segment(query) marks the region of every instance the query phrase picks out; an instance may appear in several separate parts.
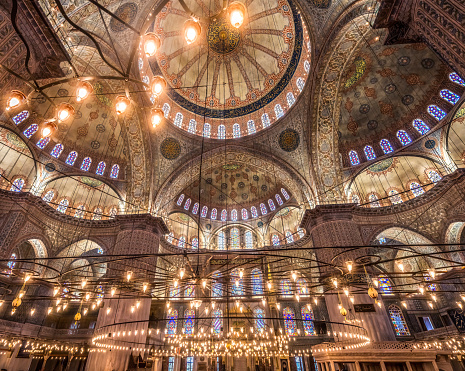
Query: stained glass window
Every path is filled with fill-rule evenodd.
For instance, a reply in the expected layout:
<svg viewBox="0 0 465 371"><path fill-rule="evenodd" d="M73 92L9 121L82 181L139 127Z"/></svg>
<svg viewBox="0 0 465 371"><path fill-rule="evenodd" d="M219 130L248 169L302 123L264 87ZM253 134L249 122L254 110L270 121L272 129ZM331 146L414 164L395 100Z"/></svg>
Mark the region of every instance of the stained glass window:
<svg viewBox="0 0 465 371"><path fill-rule="evenodd" d="M266 113L265 113L261 116L261 120L262 122L263 128L269 127L270 126L270 122L269 115Z"/></svg>
<svg viewBox="0 0 465 371"><path fill-rule="evenodd" d="M196 130L197 123L196 120L192 119L189 122L188 128L188 132L194 134L195 134Z"/></svg>
<svg viewBox="0 0 465 371"><path fill-rule="evenodd" d="M252 218L256 218L258 217L258 213L256 208L257 207L253 206L251 208L251 214Z"/></svg>
<svg viewBox="0 0 465 371"><path fill-rule="evenodd" d="M199 215L203 218L205 218L208 212L208 208L207 206L203 206L201 211L201 215Z"/></svg>
<svg viewBox="0 0 465 371"><path fill-rule="evenodd" d="M222 285L222 284L220 281L221 277L221 273L217 271L212 274L212 297L217 298L221 298L223 294Z"/></svg>
<svg viewBox="0 0 465 371"><path fill-rule="evenodd" d="M73 166L77 158L77 152L73 151L71 152L70 152L66 160L66 162L67 164Z"/></svg>
<svg viewBox="0 0 465 371"><path fill-rule="evenodd" d="M419 119L415 119L412 123L413 127L422 135L426 134L430 129L424 122L423 120Z"/></svg>
<svg viewBox="0 0 465 371"><path fill-rule="evenodd" d="M367 160L372 160L376 158L375 152L371 146L367 145L364 149L365 157L366 155Z"/></svg>
<svg viewBox="0 0 465 371"><path fill-rule="evenodd" d="M178 241L178 247L180 248L184 248L185 246L185 242L186 240L184 236L181 236Z"/></svg>
<svg viewBox="0 0 465 371"><path fill-rule="evenodd" d="M286 238L286 242L288 243L292 243L294 242L294 238L292 232L288 231L286 231L285 234Z"/></svg>
<svg viewBox="0 0 465 371"><path fill-rule="evenodd" d="M29 117L29 111L25 110L12 117L13 122L17 125L24 121L25 120Z"/></svg>
<svg viewBox="0 0 465 371"><path fill-rule="evenodd" d="M184 294L186 298L191 298L195 297L195 286L192 284L187 284L185 290Z"/></svg>
<svg viewBox="0 0 465 371"><path fill-rule="evenodd" d="M436 291L437 289L437 287L435 283L430 283L432 284L428 284L427 287L430 291ZM427 273L423 273L423 278L424 278L426 282L428 282L432 281L432 280L431 276Z"/></svg>
<svg viewBox="0 0 465 371"><path fill-rule="evenodd" d="M255 330L259 333L264 332L265 330L265 321L264 316L265 318L265 313L263 309L261 308L255 308L253 312L254 316L254 324Z"/></svg>
<svg viewBox="0 0 465 371"><path fill-rule="evenodd" d="M237 221L238 217L238 214L236 209L233 209L231 212L231 220L233 221Z"/></svg>
<svg viewBox="0 0 465 371"><path fill-rule="evenodd" d="M51 152L51 156L58 158L61 154L64 148L62 144L56 144Z"/></svg>
<svg viewBox="0 0 465 371"><path fill-rule="evenodd" d="M308 72L309 74L310 68L310 64L306 59L304 62L304 68L307 74Z"/></svg>
<svg viewBox="0 0 465 371"><path fill-rule="evenodd" d="M288 92L286 96L288 107L291 107L295 102L295 98L293 93L292 92Z"/></svg>
<svg viewBox="0 0 465 371"><path fill-rule="evenodd" d="M174 123L175 126L180 127L182 126L183 117L182 113L178 113L180 112L176 113Z"/></svg>
<svg viewBox="0 0 465 371"><path fill-rule="evenodd" d="M289 336L296 336L297 332L295 318L295 314L294 312L291 308L287 307L283 309L284 325L286 333Z"/></svg>
<svg viewBox="0 0 465 371"><path fill-rule="evenodd" d="M379 292L384 295L392 295L392 287L390 279L386 276L384 275L380 275L378 278L378 284Z"/></svg>
<svg viewBox="0 0 465 371"><path fill-rule="evenodd" d="M186 358L186 371L193 371L194 367L194 357L192 356L190 356Z"/></svg>
<svg viewBox="0 0 465 371"><path fill-rule="evenodd" d="M226 129L225 125L222 124L218 126L218 133L217 135L218 139L225 139L226 135Z"/></svg>
<svg viewBox="0 0 465 371"><path fill-rule="evenodd" d="M223 209L221 213L221 221L223 221L223 222L227 220L227 210L225 209Z"/></svg>
<svg viewBox="0 0 465 371"><path fill-rule="evenodd" d="M297 288L297 292L300 294L298 295L304 296L308 295L308 291L307 280L304 278L298 278L296 282Z"/></svg>
<svg viewBox="0 0 465 371"><path fill-rule="evenodd" d="M174 368L175 358L176 357L173 356L169 357L168 362L168 371L174 371Z"/></svg>
<svg viewBox="0 0 465 371"><path fill-rule="evenodd" d="M269 205L271 211L274 211L276 208L274 203L273 200L269 199L268 201L268 205Z"/></svg>
<svg viewBox="0 0 465 371"><path fill-rule="evenodd" d="M164 103L162 109L164 113L164 117L167 118L168 118L170 110L170 105L168 103Z"/></svg>
<svg viewBox="0 0 465 371"><path fill-rule="evenodd" d="M116 217L118 211L116 207L112 207L109 212L109 218L111 219L115 218L115 215Z"/></svg>
<svg viewBox="0 0 465 371"><path fill-rule="evenodd" d="M181 206L185 196L183 195L185 194L181 194L178 199L177 201L177 205L180 206Z"/></svg>
<svg viewBox="0 0 465 371"><path fill-rule="evenodd" d="M253 120L250 120L247 122L248 134L252 134L256 133L256 131L255 124Z"/></svg>
<svg viewBox="0 0 465 371"><path fill-rule="evenodd" d="M392 204L399 204L403 202L403 201L397 190L391 190L388 192L389 198Z"/></svg>
<svg viewBox="0 0 465 371"><path fill-rule="evenodd" d="M178 313L176 309L174 309L170 308L168 313L167 320L167 336L173 336L176 334ZM173 358L173 362L174 364L174 360Z"/></svg>
<svg viewBox="0 0 465 371"><path fill-rule="evenodd" d="M277 234L273 234L271 238L272 245L275 246L279 246L280 244L280 240L278 235Z"/></svg>
<svg viewBox="0 0 465 371"><path fill-rule="evenodd" d="M297 231L299 238L303 238L305 236L305 232L304 229L299 227L297 230Z"/></svg>
<svg viewBox="0 0 465 371"><path fill-rule="evenodd" d="M90 157L85 157L81 164L81 170L86 171L88 171L90 167L92 161Z"/></svg>
<svg viewBox="0 0 465 371"><path fill-rule="evenodd" d="M410 332L407 325L403 315L402 311L398 306L394 305L390 305L389 308L389 312L390 318L395 330L396 336L410 336Z"/></svg>
<svg viewBox="0 0 465 371"><path fill-rule="evenodd" d="M236 122L233 126L233 138L240 138L241 136L241 132L240 125L237 123Z"/></svg>
<svg viewBox="0 0 465 371"><path fill-rule="evenodd" d="M279 206L280 204L280 206L283 205L283 201L281 197L279 197L281 196L277 194L276 193L275 198L277 202Z"/></svg>
<svg viewBox="0 0 465 371"><path fill-rule="evenodd" d="M49 190L43 197L42 200L48 203L52 200L54 196L54 192L53 190Z"/></svg>
<svg viewBox="0 0 465 371"><path fill-rule="evenodd" d="M106 163L104 161L100 161L102 162L99 162L97 166L96 173L98 175L103 175L104 172L106 167Z"/></svg>
<svg viewBox="0 0 465 371"><path fill-rule="evenodd" d="M223 326L223 314L221 309L218 308L213 311L213 318L212 323L213 333L216 335L220 334Z"/></svg>
<svg viewBox="0 0 465 371"><path fill-rule="evenodd" d="M446 113L436 105L432 105L428 106L427 110L429 114L439 121L439 120L443 119L446 115Z"/></svg>
<svg viewBox="0 0 465 371"><path fill-rule="evenodd" d="M465 86L465 81L456 73L454 72L449 75L449 79L453 82L458 84L462 86Z"/></svg>
<svg viewBox="0 0 465 371"><path fill-rule="evenodd" d="M194 237L191 242L191 247L194 249L198 249L199 243L199 241L197 237Z"/></svg>
<svg viewBox="0 0 465 371"><path fill-rule="evenodd" d="M57 211L61 213L65 213L69 205L69 201L66 199L62 199L59 203L57 207Z"/></svg>
<svg viewBox="0 0 465 371"><path fill-rule="evenodd" d="M281 192L285 199L288 200L289 200L290 197L287 191L285 190L287 189L281 188Z"/></svg>
<svg viewBox="0 0 465 371"><path fill-rule="evenodd" d="M370 207L374 208L379 207L381 206L378 200L378 197L374 194L370 194L369 197Z"/></svg>
<svg viewBox="0 0 465 371"><path fill-rule="evenodd" d="M41 138L36 144L40 149L44 149L46 146L50 141L50 137L44 137L46 138Z"/></svg>
<svg viewBox="0 0 465 371"><path fill-rule="evenodd" d="M387 154L393 152L393 149L390 143L387 139L383 139L380 141L380 145L384 153Z"/></svg>
<svg viewBox="0 0 465 371"><path fill-rule="evenodd" d="M453 105L455 105L458 101L460 98L460 96L447 89L444 89L440 91L440 97L447 101Z"/></svg>
<svg viewBox="0 0 465 371"><path fill-rule="evenodd" d="M102 216L103 212L102 208L98 207L96 208L95 208L92 216L92 220L94 220L98 221L102 219Z"/></svg>
<svg viewBox="0 0 465 371"><path fill-rule="evenodd" d="M417 197L425 193L424 192L424 191L420 184L416 182L411 182L410 184L410 188L415 197Z"/></svg>
<svg viewBox="0 0 465 371"><path fill-rule="evenodd" d="M276 104L274 109L275 113L276 119L278 119L284 116L284 112L280 104Z"/></svg>
<svg viewBox="0 0 465 371"><path fill-rule="evenodd" d="M85 210L85 206L83 205L79 205L76 210L74 216L74 217L79 218L83 218L84 216Z"/></svg>
<svg viewBox="0 0 465 371"><path fill-rule="evenodd" d="M244 291L243 280L241 277L240 279L239 270L236 268L232 270L230 275L232 288L232 296L242 296L244 295Z"/></svg>
<svg viewBox="0 0 465 371"><path fill-rule="evenodd" d="M29 126L23 133L27 138L31 138L31 136L38 130L38 126L37 124L33 124Z"/></svg>
<svg viewBox="0 0 465 371"><path fill-rule="evenodd" d="M239 229L235 227L230 229L230 241L231 239L230 245L232 249L239 249L240 245Z"/></svg>
<svg viewBox="0 0 465 371"><path fill-rule="evenodd" d="M352 197L352 203L359 204L360 204L360 198L357 194L353 194Z"/></svg>
<svg viewBox="0 0 465 371"><path fill-rule="evenodd" d="M301 308L301 314L303 322L304 331L306 336L311 336L316 335L314 325L314 315L312 310L310 306L306 305Z"/></svg>
<svg viewBox="0 0 465 371"><path fill-rule="evenodd" d="M14 180L11 186L10 191L19 192L21 191L24 186L25 182L23 178L16 178L18 179Z"/></svg>
<svg viewBox="0 0 465 371"><path fill-rule="evenodd" d="M242 220L248 220L248 210L244 208L241 210L241 214Z"/></svg>
<svg viewBox="0 0 465 371"><path fill-rule="evenodd" d="M191 200L192 199L188 198L185 203L184 205L184 209L187 210L191 209L190 208L191 202Z"/></svg>
<svg viewBox="0 0 465 371"><path fill-rule="evenodd" d="M268 214L267 213L267 210L265 205L262 203L260 205L261 214L264 215Z"/></svg>
<svg viewBox="0 0 465 371"><path fill-rule="evenodd" d="M172 243L174 236L173 232L170 232L166 238L166 239L168 243Z"/></svg>
<svg viewBox="0 0 465 371"><path fill-rule="evenodd" d="M205 123L203 129L203 135L204 137L209 138L211 137L211 125L209 123Z"/></svg>
<svg viewBox="0 0 465 371"><path fill-rule="evenodd" d="M195 216L198 212L199 206L199 203L196 202L193 207L192 210L192 212Z"/></svg>
<svg viewBox="0 0 465 371"><path fill-rule="evenodd" d="M251 270L252 290L252 295L256 296L257 295L263 295L263 275L260 269L256 268L255 268Z"/></svg>
<svg viewBox="0 0 465 371"><path fill-rule="evenodd" d="M170 287L169 296L171 298L180 298L181 294L181 289L179 285L175 287L173 286L175 285L171 285Z"/></svg>
<svg viewBox="0 0 465 371"><path fill-rule="evenodd" d="M280 281L281 291L281 295L284 297L292 297L292 285L290 280L288 279L284 279Z"/></svg>
<svg viewBox="0 0 465 371"><path fill-rule="evenodd" d="M14 268L16 264L16 261L17 257L15 253L12 253L8 262L7 263L8 270L6 272L8 276L11 275L12 271Z"/></svg>
<svg viewBox="0 0 465 371"><path fill-rule="evenodd" d="M245 243L246 249L253 249L253 236L251 231L249 230L245 232Z"/></svg>
<svg viewBox="0 0 465 371"><path fill-rule="evenodd" d="M356 165L360 164L360 161L357 152L353 150L352 149L349 153L349 157L351 164L352 165Z"/></svg>
<svg viewBox="0 0 465 371"><path fill-rule="evenodd" d="M409 136L405 131L401 130L399 130L396 135L402 145L407 145L411 143L412 142L410 137Z"/></svg>
<svg viewBox="0 0 465 371"><path fill-rule="evenodd" d="M225 235L224 231L220 231L218 234L218 242L217 240L218 245L218 249L221 250L226 250L226 242Z"/></svg>
<svg viewBox="0 0 465 371"><path fill-rule="evenodd" d="M300 92L302 92L303 88L304 88L305 82L303 79L304 78L299 77L296 82L296 84Z"/></svg>
<svg viewBox="0 0 465 371"><path fill-rule="evenodd" d="M304 365L303 367L302 357L300 356L296 356L295 359L296 367L296 371L304 371Z"/></svg>
<svg viewBox="0 0 465 371"><path fill-rule="evenodd" d="M217 216L217 209L215 208L213 208L211 212L210 219L212 220L216 220Z"/></svg>
<svg viewBox="0 0 465 371"><path fill-rule="evenodd" d="M435 183L439 182L442 178L435 170L429 170L427 173L427 175L431 182Z"/></svg>

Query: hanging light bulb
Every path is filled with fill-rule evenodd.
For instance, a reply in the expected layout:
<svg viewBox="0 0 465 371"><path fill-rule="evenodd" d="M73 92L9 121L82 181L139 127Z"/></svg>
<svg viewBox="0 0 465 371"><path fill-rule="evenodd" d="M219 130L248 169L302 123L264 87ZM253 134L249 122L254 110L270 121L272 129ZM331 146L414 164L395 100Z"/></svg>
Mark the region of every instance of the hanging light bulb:
<svg viewBox="0 0 465 371"><path fill-rule="evenodd" d="M396 263L398 267L401 272L404 272L404 266L402 262L403 261L397 261Z"/></svg>
<svg viewBox="0 0 465 371"><path fill-rule="evenodd" d="M375 300L375 302L378 306L379 307L381 308L382 304L381 301L377 300Z"/></svg>
<svg viewBox="0 0 465 371"><path fill-rule="evenodd" d="M294 270L291 275L293 280L296 281L297 277L297 274Z"/></svg>
<svg viewBox="0 0 465 371"><path fill-rule="evenodd" d="M182 279L185 273L185 272L184 268L181 268L179 272L179 275L181 279Z"/></svg>
<svg viewBox="0 0 465 371"><path fill-rule="evenodd" d="M116 289L117 288L112 287L111 290L111 296L113 297L115 295Z"/></svg>
<svg viewBox="0 0 465 371"><path fill-rule="evenodd" d="M84 288L86 285L87 284L87 280L85 279L84 278L81 282L81 288Z"/></svg>
<svg viewBox="0 0 465 371"><path fill-rule="evenodd" d="M268 290L271 290L272 286L272 282L270 281L268 281L267 284Z"/></svg>
<svg viewBox="0 0 465 371"><path fill-rule="evenodd" d="M318 298L316 297L314 297L314 302L316 306L318 303Z"/></svg>
<svg viewBox="0 0 465 371"><path fill-rule="evenodd" d="M301 301L300 300L300 295L298 294L295 295L297 302Z"/></svg>
<svg viewBox="0 0 465 371"><path fill-rule="evenodd" d="M139 299L136 303L136 308L138 309L139 308L141 303L140 303Z"/></svg>
<svg viewBox="0 0 465 371"><path fill-rule="evenodd" d="M159 38L156 34L149 32L144 35L143 40L143 46L144 52L147 58L153 56L157 51L160 47L161 43Z"/></svg>
<svg viewBox="0 0 465 371"><path fill-rule="evenodd" d="M407 308L407 302L405 301L401 301L401 305L405 307L403 308Z"/></svg>
<svg viewBox="0 0 465 371"><path fill-rule="evenodd" d="M347 261L346 264L347 268L349 273L351 273L351 272L353 268L353 262L351 261Z"/></svg>
<svg viewBox="0 0 465 371"><path fill-rule="evenodd" d="M78 84L76 92L76 98L77 102L79 102L86 99L93 91L93 87L92 86L89 82L85 81L82 81L78 83Z"/></svg>
<svg viewBox="0 0 465 371"><path fill-rule="evenodd" d="M202 285L205 290L207 282L204 278L204 280L202 280Z"/></svg>
<svg viewBox="0 0 465 371"><path fill-rule="evenodd" d="M351 295L349 296L349 300L350 300L353 305L354 303L354 297L355 296Z"/></svg>
<svg viewBox="0 0 465 371"><path fill-rule="evenodd" d="M201 27L199 23L194 20L190 19L185 22L184 27L184 36L187 43L187 44L191 44L195 42L198 38L201 33Z"/></svg>
<svg viewBox="0 0 465 371"><path fill-rule="evenodd" d="M151 123L154 128L158 126L161 122L164 116L164 113L162 109L158 108L153 108L151 111Z"/></svg>
<svg viewBox="0 0 465 371"><path fill-rule="evenodd" d="M174 287L176 288L178 285L178 281L176 278L174 281Z"/></svg>
<svg viewBox="0 0 465 371"><path fill-rule="evenodd" d="M152 81L151 84L151 91L154 96L159 97L163 92L166 88L166 80L161 76L155 76Z"/></svg>
<svg viewBox="0 0 465 371"><path fill-rule="evenodd" d="M85 299L87 302L90 298L90 293L86 293L85 298Z"/></svg>
<svg viewBox="0 0 465 371"><path fill-rule="evenodd" d="M57 129L57 127L55 123L50 121L47 121L42 125L41 134L43 138L50 137Z"/></svg>
<svg viewBox="0 0 465 371"><path fill-rule="evenodd" d="M378 278L374 277L373 276L372 281L373 284L377 289L379 285L379 281Z"/></svg>
<svg viewBox="0 0 465 371"><path fill-rule="evenodd" d="M75 110L73 106L67 103L62 103L58 105L57 110L57 116L58 120L62 122L65 121L71 117L75 112Z"/></svg>
<svg viewBox="0 0 465 371"><path fill-rule="evenodd" d="M109 306L106 311L107 316L111 311L111 309Z"/></svg>
<svg viewBox="0 0 465 371"><path fill-rule="evenodd" d="M215 302L212 302L211 305L212 309L216 308L215 307Z"/></svg>
<svg viewBox="0 0 465 371"><path fill-rule="evenodd" d="M434 268L430 268L428 272L430 277L433 279L435 279L435 272Z"/></svg>
<svg viewBox="0 0 465 371"><path fill-rule="evenodd" d="M280 309L280 303L277 303L276 306L279 311Z"/></svg>
<svg viewBox="0 0 465 371"><path fill-rule="evenodd" d="M148 285L149 284L145 283L143 285L143 292L145 293L148 287Z"/></svg>
<svg viewBox="0 0 465 371"><path fill-rule="evenodd" d="M130 100L125 96L121 95L115 98L115 107L117 115L124 113L129 106L130 104Z"/></svg>
<svg viewBox="0 0 465 371"><path fill-rule="evenodd" d="M238 28L243 24L245 17L246 10L245 6L241 2L235 1L230 4L227 10L230 22L233 27Z"/></svg>
<svg viewBox="0 0 465 371"><path fill-rule="evenodd" d="M335 277L332 281L333 284L336 289L338 286L338 282L336 278Z"/></svg>
<svg viewBox="0 0 465 371"><path fill-rule="evenodd" d="M52 312L53 308L51 307L49 307L47 313L48 314L50 314Z"/></svg>
<svg viewBox="0 0 465 371"><path fill-rule="evenodd" d="M59 291L59 287L56 286L54 287L53 296L56 296Z"/></svg>
<svg viewBox="0 0 465 371"><path fill-rule="evenodd" d="M26 99L26 97L22 92L17 90L13 90L10 94L8 98L6 106L6 110L14 109L20 106L25 103Z"/></svg>
<svg viewBox="0 0 465 371"><path fill-rule="evenodd" d="M87 308L84 308L83 313L84 316L87 314L88 310Z"/></svg>
<svg viewBox="0 0 465 371"><path fill-rule="evenodd" d="M131 280L133 273L132 271L127 271L126 278L127 276L127 281L129 282Z"/></svg>

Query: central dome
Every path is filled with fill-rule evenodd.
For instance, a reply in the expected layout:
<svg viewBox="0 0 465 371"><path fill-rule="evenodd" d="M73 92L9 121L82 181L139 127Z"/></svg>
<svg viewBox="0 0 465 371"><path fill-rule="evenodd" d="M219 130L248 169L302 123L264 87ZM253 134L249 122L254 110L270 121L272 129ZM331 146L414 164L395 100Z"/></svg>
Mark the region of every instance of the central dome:
<svg viewBox="0 0 465 371"><path fill-rule="evenodd" d="M240 31L231 25L225 17L221 17L212 19L209 25L208 29L207 38L207 42L210 49L215 52L221 54L225 54L229 53L233 51L238 47L241 37Z"/></svg>

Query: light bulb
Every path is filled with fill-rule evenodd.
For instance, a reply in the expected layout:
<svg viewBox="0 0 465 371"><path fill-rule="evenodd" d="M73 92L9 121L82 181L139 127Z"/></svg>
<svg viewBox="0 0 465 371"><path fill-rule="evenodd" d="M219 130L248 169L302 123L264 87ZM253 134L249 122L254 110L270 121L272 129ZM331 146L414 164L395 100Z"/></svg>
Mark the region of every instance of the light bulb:
<svg viewBox="0 0 465 371"><path fill-rule="evenodd" d="M346 264L347 266L348 272L351 273L353 267L353 263L352 261L348 261Z"/></svg>
<svg viewBox="0 0 465 371"><path fill-rule="evenodd" d="M52 312L53 308L51 307L49 307L47 313L50 314Z"/></svg>
<svg viewBox="0 0 465 371"><path fill-rule="evenodd" d="M43 138L45 138L50 136L56 131L57 127L55 123L51 122L46 122L42 125L41 134Z"/></svg>
<svg viewBox="0 0 465 371"><path fill-rule="evenodd" d="M90 293L86 293L85 298L87 302L90 298Z"/></svg>
<svg viewBox="0 0 465 371"><path fill-rule="evenodd" d="M86 308L84 308L83 313L83 315L86 315L88 311L88 309Z"/></svg>
<svg viewBox="0 0 465 371"><path fill-rule="evenodd" d="M56 296L59 290L59 287L55 287L53 292L53 296Z"/></svg>
<svg viewBox="0 0 465 371"><path fill-rule="evenodd" d="M35 308L31 309L31 316L34 316L35 313L35 309L33 309Z"/></svg>
<svg viewBox="0 0 465 371"><path fill-rule="evenodd" d="M136 304L136 308L139 308L140 306L140 301L137 301Z"/></svg>
<svg viewBox="0 0 465 371"><path fill-rule="evenodd" d="M145 293L147 289L148 285L149 284L145 283L143 285L143 292Z"/></svg>
<svg viewBox="0 0 465 371"><path fill-rule="evenodd" d="M185 271L184 268L181 268L179 274L180 278L182 279L184 275Z"/></svg>
<svg viewBox="0 0 465 371"><path fill-rule="evenodd" d="M234 2L229 5L228 9L228 13L230 22L233 27L238 28L243 24L245 17L245 12L246 10L244 5L240 2Z"/></svg>
<svg viewBox="0 0 465 371"><path fill-rule="evenodd" d="M201 32L201 27L199 23L193 20L187 20L184 26L184 34L187 44L191 44L195 42L198 38Z"/></svg>
<svg viewBox="0 0 465 371"><path fill-rule="evenodd" d="M211 302L213 303L211 305L213 310L215 307L215 302Z"/></svg>
<svg viewBox="0 0 465 371"><path fill-rule="evenodd" d="M61 103L57 108L57 117L59 121L65 121L71 117L75 112L74 107L67 103Z"/></svg>
<svg viewBox="0 0 465 371"><path fill-rule="evenodd" d="M348 296L349 296L349 290L346 286L343 290L345 295Z"/></svg>
<svg viewBox="0 0 465 371"><path fill-rule="evenodd" d="M155 108L151 110L151 123L153 128L157 127L161 122L164 116L164 112L160 109L159 108Z"/></svg>
<svg viewBox="0 0 465 371"><path fill-rule="evenodd" d="M271 290L272 286L272 282L270 281L268 281L267 284L268 289Z"/></svg>
<svg viewBox="0 0 465 371"><path fill-rule="evenodd" d="M419 286L419 292L422 294L424 294L425 290L423 286Z"/></svg>
<svg viewBox="0 0 465 371"><path fill-rule="evenodd" d="M6 106L6 110L8 110L16 108L23 104L26 100L26 96L21 92L16 90L13 90L10 94L9 98L8 98Z"/></svg>
<svg viewBox="0 0 465 371"><path fill-rule="evenodd" d="M131 280L133 272L131 271L127 271L126 278L127 276L127 281L129 282Z"/></svg>
<svg viewBox="0 0 465 371"><path fill-rule="evenodd" d="M333 282L334 287L337 288L338 287L338 283L337 279L333 279L332 284Z"/></svg>
<svg viewBox="0 0 465 371"><path fill-rule="evenodd" d="M91 84L90 83L85 81L80 81L77 87L76 94L76 98L77 102L79 102L85 99L93 92L93 88Z"/></svg>
<svg viewBox="0 0 465 371"><path fill-rule="evenodd" d="M295 282L297 277L297 276L296 272L292 272L292 278Z"/></svg>
<svg viewBox="0 0 465 371"><path fill-rule="evenodd" d="M84 278L81 282L81 287L84 288L86 286L87 282L86 278L85 280Z"/></svg>
<svg viewBox="0 0 465 371"><path fill-rule="evenodd" d="M133 312L134 314L135 309L134 305L133 307L132 305L130 309L132 314Z"/></svg>
<svg viewBox="0 0 465 371"><path fill-rule="evenodd" d="M159 48L161 43L159 38L158 37L158 36L153 33L147 33L144 35L144 39L143 46L144 52L147 58L152 56L156 53Z"/></svg>
<svg viewBox="0 0 465 371"><path fill-rule="evenodd" d="M130 101L129 100L126 96L121 96L123 95L119 96L115 99L115 105L116 113L119 115L125 112L129 105L130 105Z"/></svg>
<svg viewBox="0 0 465 371"><path fill-rule="evenodd" d="M402 262L400 260L399 262L398 260L397 265L400 271L404 272L404 266Z"/></svg>
<svg viewBox="0 0 465 371"><path fill-rule="evenodd" d="M407 308L407 302L406 301L402 301L401 304L403 306L405 307L403 308Z"/></svg>
<svg viewBox="0 0 465 371"><path fill-rule="evenodd" d="M205 290L207 282L206 280L202 280L202 285Z"/></svg>
<svg viewBox="0 0 465 371"><path fill-rule="evenodd" d="M318 298L316 297L314 297L314 302L316 306L318 303Z"/></svg>
<svg viewBox="0 0 465 371"><path fill-rule="evenodd" d="M153 95L157 97L158 97L162 94L166 87L166 83L165 79L161 76L155 76L152 81L151 84L151 90Z"/></svg>
<svg viewBox="0 0 465 371"><path fill-rule="evenodd" d="M433 268L428 271L428 272L431 278L434 279L435 277L435 272L434 268Z"/></svg>
<svg viewBox="0 0 465 371"><path fill-rule="evenodd" d="M114 289L113 287L111 290L111 296L113 297L116 291L115 287Z"/></svg>
<svg viewBox="0 0 465 371"><path fill-rule="evenodd" d="M106 311L107 316L111 311L111 309L109 306Z"/></svg>

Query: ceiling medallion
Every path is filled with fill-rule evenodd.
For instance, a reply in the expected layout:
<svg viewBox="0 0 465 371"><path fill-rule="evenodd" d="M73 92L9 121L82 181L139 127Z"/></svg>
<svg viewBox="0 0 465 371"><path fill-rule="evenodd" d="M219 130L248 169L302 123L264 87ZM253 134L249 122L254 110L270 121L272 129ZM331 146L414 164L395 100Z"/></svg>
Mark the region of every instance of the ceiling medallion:
<svg viewBox="0 0 465 371"><path fill-rule="evenodd" d="M239 44L241 37L240 31L236 28L232 26L228 20L222 17L211 19L208 30L207 37L207 42L210 49L215 52L221 54L227 54L235 50Z"/></svg>
<svg viewBox="0 0 465 371"><path fill-rule="evenodd" d="M181 147L180 142L173 138L167 138L162 141L162 142L160 146L160 150L163 157L169 160L173 160L180 156L181 151Z"/></svg>
<svg viewBox="0 0 465 371"><path fill-rule="evenodd" d="M287 152L291 152L298 148L300 141L300 137L297 131L293 129L288 128L281 132L279 136L278 142L282 150L286 151Z"/></svg>

